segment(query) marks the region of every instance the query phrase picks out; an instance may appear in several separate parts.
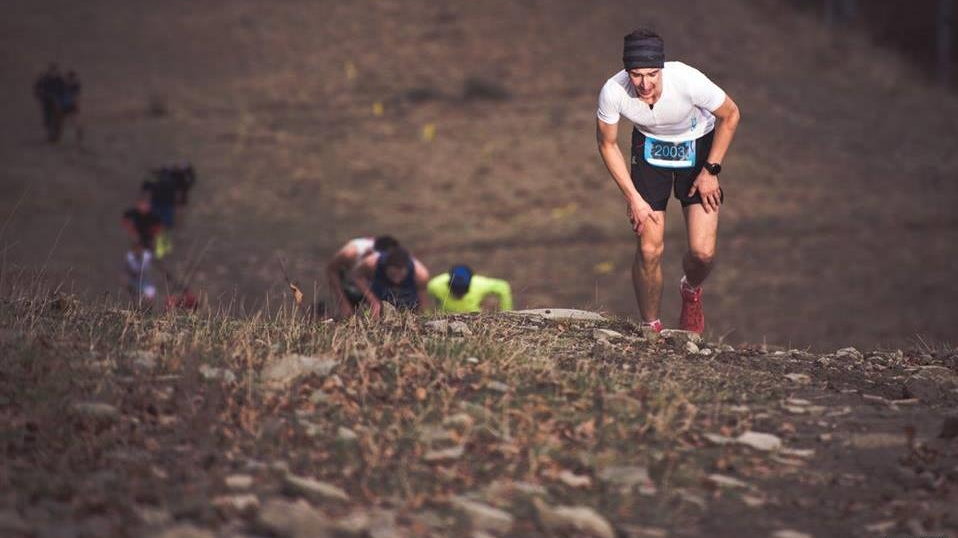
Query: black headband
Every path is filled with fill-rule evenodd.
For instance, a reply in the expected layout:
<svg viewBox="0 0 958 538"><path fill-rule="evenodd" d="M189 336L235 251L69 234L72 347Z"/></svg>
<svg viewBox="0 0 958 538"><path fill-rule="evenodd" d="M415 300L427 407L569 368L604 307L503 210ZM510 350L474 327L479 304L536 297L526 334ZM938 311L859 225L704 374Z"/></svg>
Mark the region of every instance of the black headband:
<svg viewBox="0 0 958 538"><path fill-rule="evenodd" d="M627 35L624 40L623 62L626 70L638 68L663 68L665 59L663 40L659 36L638 37L634 37Z"/></svg>

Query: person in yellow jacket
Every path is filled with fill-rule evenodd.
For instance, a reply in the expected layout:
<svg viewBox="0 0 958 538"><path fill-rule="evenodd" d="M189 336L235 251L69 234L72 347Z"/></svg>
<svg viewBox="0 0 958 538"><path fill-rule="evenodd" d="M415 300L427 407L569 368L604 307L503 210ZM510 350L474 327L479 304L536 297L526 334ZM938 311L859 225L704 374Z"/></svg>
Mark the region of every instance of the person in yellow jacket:
<svg viewBox="0 0 958 538"><path fill-rule="evenodd" d="M491 295L497 296L500 311L512 310L513 306L511 288L507 281L474 274L472 269L464 265L456 265L451 268L449 272L438 275L429 281L427 289L436 302L440 311L455 313L480 312L485 299Z"/></svg>

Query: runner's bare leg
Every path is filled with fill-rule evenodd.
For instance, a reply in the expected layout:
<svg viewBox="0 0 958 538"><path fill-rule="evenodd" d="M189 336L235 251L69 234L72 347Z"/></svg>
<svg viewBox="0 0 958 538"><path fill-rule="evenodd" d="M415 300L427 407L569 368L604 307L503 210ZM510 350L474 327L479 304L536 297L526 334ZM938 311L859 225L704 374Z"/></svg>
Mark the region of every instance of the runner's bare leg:
<svg viewBox="0 0 958 538"><path fill-rule="evenodd" d="M694 204L683 208L686 223L688 243L688 250L683 258L683 270L689 285L693 287L698 287L705 281L713 266L716 247L719 215L719 211L714 211L707 213L701 204Z"/></svg>
<svg viewBox="0 0 958 538"><path fill-rule="evenodd" d="M637 239L637 246L632 269L633 286L642 320L648 322L659 319L659 314L662 292L662 276L661 261L664 248L665 211L655 211L659 219L659 225L647 218L642 234Z"/></svg>

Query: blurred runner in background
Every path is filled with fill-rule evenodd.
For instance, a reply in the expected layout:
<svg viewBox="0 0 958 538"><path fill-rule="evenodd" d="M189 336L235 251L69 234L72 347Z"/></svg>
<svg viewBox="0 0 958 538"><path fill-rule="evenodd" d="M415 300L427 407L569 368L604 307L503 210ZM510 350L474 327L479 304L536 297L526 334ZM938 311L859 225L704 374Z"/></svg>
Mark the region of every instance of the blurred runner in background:
<svg viewBox="0 0 958 538"><path fill-rule="evenodd" d="M425 265L411 255L405 248L397 246L381 253L377 252L365 258L355 272L355 281L370 307L370 314L374 319L380 316L383 302L389 303L401 310L421 311L428 301L426 289L429 278L429 272Z"/></svg>
<svg viewBox="0 0 958 538"><path fill-rule="evenodd" d="M339 316L347 317L353 314L356 307L364 301L363 293L354 280L355 271L367 257L379 252L383 252L399 246L399 242L391 236L385 235L374 237L361 237L352 239L340 248L326 266L326 275L333 301L336 305Z"/></svg>
<svg viewBox="0 0 958 538"><path fill-rule="evenodd" d="M428 284L428 292L435 300L440 311L455 313L480 312L488 305L489 300L493 298L497 299L499 311L511 310L513 306L511 287L507 281L478 275L469 267L465 265L454 265L449 272L438 275L430 280Z"/></svg>

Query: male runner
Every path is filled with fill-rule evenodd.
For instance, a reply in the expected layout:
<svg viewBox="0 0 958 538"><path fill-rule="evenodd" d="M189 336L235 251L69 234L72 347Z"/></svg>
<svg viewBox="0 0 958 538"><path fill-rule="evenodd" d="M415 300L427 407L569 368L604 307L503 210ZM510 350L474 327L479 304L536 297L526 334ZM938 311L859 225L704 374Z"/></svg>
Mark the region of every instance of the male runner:
<svg viewBox="0 0 958 538"><path fill-rule="evenodd" d="M433 297L441 311L455 313L482 312L484 302L491 297L497 297L499 311L513 310L513 303L510 285L507 281L476 274L471 268L465 265L454 265L449 272L438 275L430 280L427 287L429 294Z"/></svg>
<svg viewBox="0 0 958 538"><path fill-rule="evenodd" d="M377 252L365 258L355 272L355 280L370 308L370 314L373 319L380 317L383 302L387 302L401 310L421 311L427 302L426 290L429 277L429 272L425 265L415 258L403 247L396 246L384 252Z"/></svg>
<svg viewBox="0 0 958 538"><path fill-rule="evenodd" d="M599 152L605 164L627 201L627 213L638 239L632 274L634 288L643 323L657 331L662 329L659 313L662 290L661 258L664 247L665 210L671 191L682 204L687 230L688 250L683 259L684 275L680 282L682 305L679 328L701 333L705 323L701 300L703 283L711 270L715 251L720 206L724 200L719 181L721 164L732 141L740 117L738 107L720 88L699 71L681 62L665 62L663 38L650 30L639 29L624 37L624 69L609 79L600 91L597 115L597 136ZM632 123L631 175L617 142L617 125L622 115Z"/></svg>
<svg viewBox="0 0 958 538"><path fill-rule="evenodd" d="M340 248L327 265L326 274L332 295L340 316L345 317L352 315L355 309L364 299L362 291L355 282L354 273L366 258L377 252L383 252L400 245L396 239L388 235L374 237L360 237L352 239Z"/></svg>

